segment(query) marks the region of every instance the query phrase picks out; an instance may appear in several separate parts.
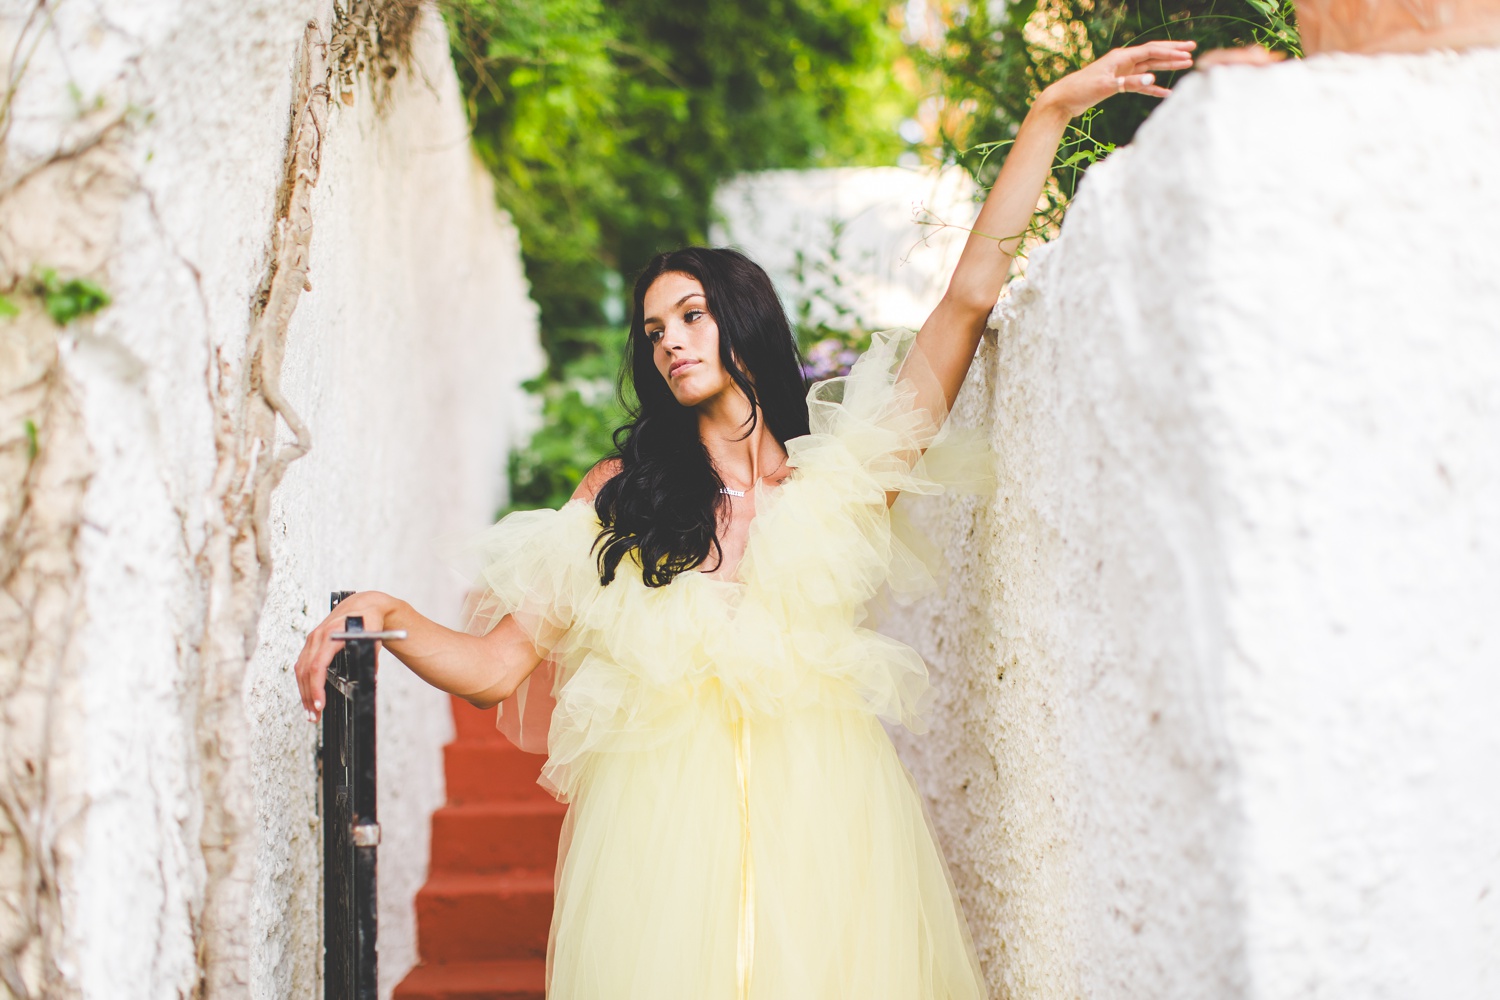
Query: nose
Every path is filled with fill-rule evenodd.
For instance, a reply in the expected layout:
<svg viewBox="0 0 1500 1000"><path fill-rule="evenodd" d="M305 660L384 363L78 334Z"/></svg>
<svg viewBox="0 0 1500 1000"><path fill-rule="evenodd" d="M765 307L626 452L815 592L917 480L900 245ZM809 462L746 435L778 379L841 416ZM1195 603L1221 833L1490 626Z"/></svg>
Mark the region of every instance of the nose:
<svg viewBox="0 0 1500 1000"><path fill-rule="evenodd" d="M681 323L674 319L666 322L663 326L663 332L659 342L662 347L670 353L680 350L685 345L685 332Z"/></svg>

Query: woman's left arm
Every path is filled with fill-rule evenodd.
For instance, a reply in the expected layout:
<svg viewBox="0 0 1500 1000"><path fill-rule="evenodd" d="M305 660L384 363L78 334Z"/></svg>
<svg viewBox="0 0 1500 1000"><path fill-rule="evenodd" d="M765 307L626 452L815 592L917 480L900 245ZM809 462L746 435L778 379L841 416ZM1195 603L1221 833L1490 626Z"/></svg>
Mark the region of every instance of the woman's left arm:
<svg viewBox="0 0 1500 1000"><path fill-rule="evenodd" d="M1158 41L1111 51L1098 60L1050 85L1038 96L1017 133L1014 144L968 238L942 300L921 327L913 349L929 368L932 378L917 378L919 404L944 415L951 407L968 372L989 317L1006 280L1013 257L1032 218L1069 120L1113 94L1131 91L1164 98L1171 92L1155 84L1155 73L1191 68L1193 41Z"/></svg>

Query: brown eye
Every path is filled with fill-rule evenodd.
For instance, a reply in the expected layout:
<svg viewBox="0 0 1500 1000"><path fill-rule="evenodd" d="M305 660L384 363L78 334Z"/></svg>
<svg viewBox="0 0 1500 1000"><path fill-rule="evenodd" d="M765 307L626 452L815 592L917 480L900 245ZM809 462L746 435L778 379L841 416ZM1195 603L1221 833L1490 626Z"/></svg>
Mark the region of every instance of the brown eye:
<svg viewBox="0 0 1500 1000"><path fill-rule="evenodd" d="M660 329L647 330L646 335L650 343L655 344L661 339L664 331Z"/></svg>

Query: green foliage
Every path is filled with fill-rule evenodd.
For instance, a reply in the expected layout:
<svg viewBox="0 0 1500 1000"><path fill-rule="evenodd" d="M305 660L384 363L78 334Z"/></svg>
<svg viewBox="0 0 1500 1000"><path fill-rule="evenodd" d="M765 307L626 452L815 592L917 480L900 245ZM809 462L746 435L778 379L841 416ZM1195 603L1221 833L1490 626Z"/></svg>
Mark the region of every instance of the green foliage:
<svg viewBox="0 0 1500 1000"><path fill-rule="evenodd" d="M111 299L107 292L96 283L82 278L62 279L52 268L43 268L37 274L35 289L47 313L58 325L63 326L81 317L93 314L111 303Z"/></svg>
<svg viewBox="0 0 1500 1000"><path fill-rule="evenodd" d="M740 171L892 158L902 145L894 130L906 98L889 71L904 51L887 21L888 0L706 0L691 4L665 0L448 0L456 63L466 89L476 145L496 178L499 200L517 221L533 295L541 307L544 338L557 375L566 357L566 331L619 320L618 292L655 252L706 238L716 183Z"/></svg>
<svg viewBox="0 0 1500 1000"><path fill-rule="evenodd" d="M551 503L571 492L574 477L609 450L599 431L604 416L584 412L593 390L579 391L578 365L617 364L620 336L600 337L596 331L625 322L623 292L652 254L707 238L715 187L722 179L747 170L890 161L905 147L894 128L913 103L892 68L909 57L888 17L892 0L454 0L443 1L479 154L495 178L498 200L517 222L531 293L539 305L550 371L535 384L547 425L511 462L514 503Z"/></svg>
<svg viewBox="0 0 1500 1000"><path fill-rule="evenodd" d="M1300 55L1300 42L1293 21L1291 0L1017 0L1007 5L971 4L952 18L945 38L926 60L940 77L948 108L965 108L966 114L945 121L942 136L944 158L961 164L984 187L994 181L1015 133L1036 95L1049 84L1116 47L1163 39L1197 40L1199 54L1215 48L1258 44ZM1127 94L1110 98L1071 128L1061 148L1047 208L1038 219L1039 227L1055 227L1087 168L1129 140L1159 100L1143 95ZM1158 82L1170 87L1181 74L1164 74Z"/></svg>
<svg viewBox="0 0 1500 1000"><path fill-rule="evenodd" d="M499 513L542 507L558 507L567 501L589 467L613 449L612 434L627 418L614 384L625 345L625 331L619 327L606 327L587 332L574 331L593 343L593 350L578 351L572 359L563 363L561 375L546 374L525 384L528 391L540 397L541 427L524 446L514 450L509 457L510 506Z"/></svg>
<svg viewBox="0 0 1500 1000"><path fill-rule="evenodd" d="M0 294L0 318L11 318L19 314L19 309L11 300L7 295Z"/></svg>
<svg viewBox="0 0 1500 1000"><path fill-rule="evenodd" d="M476 149L495 178L498 199L518 224L533 296L542 305L545 330L590 326L603 320L601 306L605 287L600 258L603 210L626 197L611 166L620 141L616 103L619 76L608 47L614 34L599 0L454 0L447 6L456 65L465 88Z"/></svg>
<svg viewBox="0 0 1500 1000"><path fill-rule="evenodd" d="M26 419L24 423L24 431L27 443L28 461L34 461L39 453L39 438L37 424L31 419Z"/></svg>
<svg viewBox="0 0 1500 1000"><path fill-rule="evenodd" d="M1300 33L1295 23L1295 12L1292 0L1245 0L1259 13L1262 24L1252 27L1250 32L1255 42L1273 50L1284 51L1293 56L1300 57L1302 53Z"/></svg>

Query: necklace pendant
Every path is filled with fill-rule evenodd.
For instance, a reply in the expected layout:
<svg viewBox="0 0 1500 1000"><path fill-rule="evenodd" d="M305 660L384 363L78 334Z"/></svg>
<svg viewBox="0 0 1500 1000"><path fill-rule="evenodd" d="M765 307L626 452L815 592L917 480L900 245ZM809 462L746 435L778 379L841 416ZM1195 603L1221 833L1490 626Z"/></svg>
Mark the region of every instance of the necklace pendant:
<svg viewBox="0 0 1500 1000"><path fill-rule="evenodd" d="M746 496L746 491L737 490L726 487L721 487L720 492L734 497L738 497L742 498Z"/></svg>

